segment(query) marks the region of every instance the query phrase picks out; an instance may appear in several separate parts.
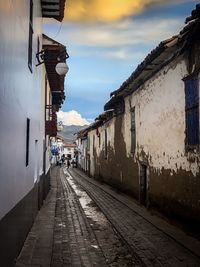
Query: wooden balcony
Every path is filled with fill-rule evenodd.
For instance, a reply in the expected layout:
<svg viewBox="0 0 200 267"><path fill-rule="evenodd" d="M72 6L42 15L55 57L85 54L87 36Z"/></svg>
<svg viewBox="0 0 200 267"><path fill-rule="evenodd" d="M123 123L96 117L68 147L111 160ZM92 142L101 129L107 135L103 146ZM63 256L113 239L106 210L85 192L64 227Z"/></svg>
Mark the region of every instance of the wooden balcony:
<svg viewBox="0 0 200 267"><path fill-rule="evenodd" d="M56 106L54 105L46 105L46 111L45 118L46 116L45 123L45 134L51 136L56 136L57 134L57 123Z"/></svg>
<svg viewBox="0 0 200 267"><path fill-rule="evenodd" d="M51 136L56 136L57 134L57 121L46 121L45 124L45 134Z"/></svg>

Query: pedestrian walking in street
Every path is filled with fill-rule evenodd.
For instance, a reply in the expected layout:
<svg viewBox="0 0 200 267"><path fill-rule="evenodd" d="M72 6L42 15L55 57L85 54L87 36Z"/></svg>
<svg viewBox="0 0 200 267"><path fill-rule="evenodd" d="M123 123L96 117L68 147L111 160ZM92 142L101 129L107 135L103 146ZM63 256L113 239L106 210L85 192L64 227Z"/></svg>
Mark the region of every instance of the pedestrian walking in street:
<svg viewBox="0 0 200 267"><path fill-rule="evenodd" d="M75 161L73 157L71 164L72 162L72 166L74 169L75 165Z"/></svg>
<svg viewBox="0 0 200 267"><path fill-rule="evenodd" d="M69 168L71 164L70 165L70 161L71 160L67 159L67 168Z"/></svg>
<svg viewBox="0 0 200 267"><path fill-rule="evenodd" d="M62 164L62 158L60 158L59 161L59 163L58 163L61 168Z"/></svg>
<svg viewBox="0 0 200 267"><path fill-rule="evenodd" d="M61 158L62 162L63 165L65 162L65 154L63 154Z"/></svg>

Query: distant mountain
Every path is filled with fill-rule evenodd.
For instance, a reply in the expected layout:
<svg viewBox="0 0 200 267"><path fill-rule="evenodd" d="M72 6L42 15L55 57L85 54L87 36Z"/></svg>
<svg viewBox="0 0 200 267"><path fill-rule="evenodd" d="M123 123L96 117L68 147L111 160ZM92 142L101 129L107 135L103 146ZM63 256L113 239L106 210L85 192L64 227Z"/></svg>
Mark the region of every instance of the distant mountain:
<svg viewBox="0 0 200 267"><path fill-rule="evenodd" d="M58 132L58 136L59 136L64 139L66 143L72 143L76 140L76 136L75 134L81 130L88 127L88 125L81 126L73 125L68 126L64 125L63 124L62 129L60 127L60 130Z"/></svg>

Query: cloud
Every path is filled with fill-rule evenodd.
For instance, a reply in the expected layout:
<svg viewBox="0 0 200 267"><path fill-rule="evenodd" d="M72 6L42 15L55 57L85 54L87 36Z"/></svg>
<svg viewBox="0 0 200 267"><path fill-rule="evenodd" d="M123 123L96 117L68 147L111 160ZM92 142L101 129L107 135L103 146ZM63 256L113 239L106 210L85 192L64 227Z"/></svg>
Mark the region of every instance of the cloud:
<svg viewBox="0 0 200 267"><path fill-rule="evenodd" d="M70 0L72 1L67 1L67 3L65 11L65 16L66 20L75 21L105 21L103 22L115 21L125 16L128 16L135 12L142 10L144 4L142 4L142 0L135 0L137 1L129 0L120 0L116 1L110 0L106 0L106 2L101 0L95 0L91 1L85 0L75 0L77 1ZM145 3L150 1L144 0L144 1Z"/></svg>
<svg viewBox="0 0 200 267"><path fill-rule="evenodd" d="M118 1L110 0L105 1L101 0L78 0L74 1L70 0L66 2L65 15L64 19L68 21L79 22L92 22L96 21L105 22L117 21L123 19L121 18L127 17L140 12L146 7L150 5L163 3L167 4L165 0L116 0ZM167 0L168 4L175 2L183 2L183 0Z"/></svg>
<svg viewBox="0 0 200 267"><path fill-rule="evenodd" d="M181 19L162 19L154 18L156 19L149 18L151 19L141 20L136 21L129 19L123 21L111 24L91 25L84 27L77 26L77 28L72 30L68 32L68 38L70 42L76 44L89 47L94 47L115 48L129 45L130 46L135 45L146 42L155 42L155 41L170 37L172 31L176 31L177 27L184 23Z"/></svg>
<svg viewBox="0 0 200 267"><path fill-rule="evenodd" d="M84 125L88 125L91 123L80 115L82 114L80 114L76 111L74 110L72 110L67 112L61 111L57 112L58 121L62 121L64 125L77 125L81 126Z"/></svg>
<svg viewBox="0 0 200 267"><path fill-rule="evenodd" d="M145 55L161 41L170 37L179 32L184 24L183 18L175 18L171 19L165 18L152 17L139 20L134 20L130 18L127 18L122 21L108 23L89 24L85 25L73 24L73 26L67 24L63 24L62 31L58 39L61 43L66 43L66 36L69 41L67 45L71 57L76 57L85 58L89 57L121 60L131 62L141 61Z"/></svg>

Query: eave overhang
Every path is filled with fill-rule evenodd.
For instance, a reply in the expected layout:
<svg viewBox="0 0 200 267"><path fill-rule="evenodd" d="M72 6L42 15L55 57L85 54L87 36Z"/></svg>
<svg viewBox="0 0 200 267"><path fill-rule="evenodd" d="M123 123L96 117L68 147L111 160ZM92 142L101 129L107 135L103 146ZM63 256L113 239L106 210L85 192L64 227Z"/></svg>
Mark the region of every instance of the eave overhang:
<svg viewBox="0 0 200 267"><path fill-rule="evenodd" d="M45 61L45 65L47 76L49 83L50 89L52 93L52 104L57 106L57 111L61 106L65 99L64 88L65 75L58 75L55 69L56 65L60 62L66 62L66 58L68 58L69 57L65 46L54 40L43 34L43 49L45 52L45 56L46 60ZM62 55L62 60L61 58Z"/></svg>
<svg viewBox="0 0 200 267"><path fill-rule="evenodd" d="M187 24L182 30L179 34L161 42L155 49L151 51L140 65L136 69L126 81L121 85L119 89L116 90L111 93L111 99L105 104L105 109L113 107L118 101L120 97L124 97L130 94L135 91L143 84L158 72L165 66L178 56L184 53L188 49L190 49L191 45L195 40L199 40L200 24L200 4L196 5L196 9L192 11L192 15L185 20Z"/></svg>
<svg viewBox="0 0 200 267"><path fill-rule="evenodd" d="M96 129L102 125L103 123L103 121L101 120L96 120L95 122L90 124L87 128L85 128L77 133L77 138L83 139L87 138L87 135L89 131Z"/></svg>
<svg viewBox="0 0 200 267"><path fill-rule="evenodd" d="M65 4L66 0L41 0L42 16L48 18L53 18L59 21L62 21L64 16L64 14Z"/></svg>

